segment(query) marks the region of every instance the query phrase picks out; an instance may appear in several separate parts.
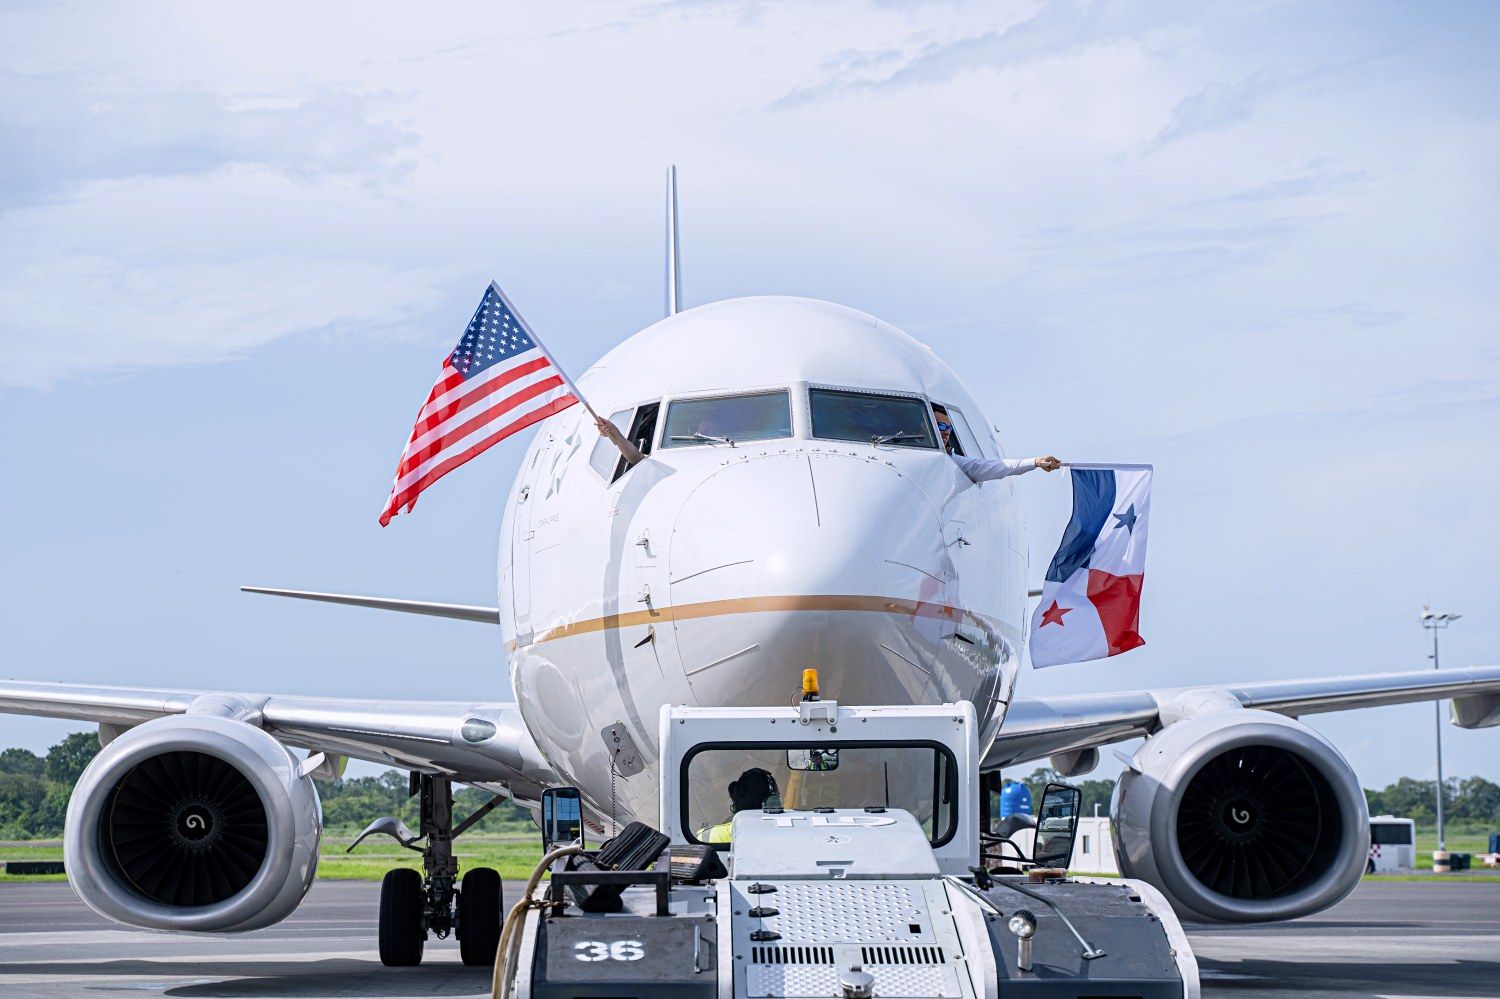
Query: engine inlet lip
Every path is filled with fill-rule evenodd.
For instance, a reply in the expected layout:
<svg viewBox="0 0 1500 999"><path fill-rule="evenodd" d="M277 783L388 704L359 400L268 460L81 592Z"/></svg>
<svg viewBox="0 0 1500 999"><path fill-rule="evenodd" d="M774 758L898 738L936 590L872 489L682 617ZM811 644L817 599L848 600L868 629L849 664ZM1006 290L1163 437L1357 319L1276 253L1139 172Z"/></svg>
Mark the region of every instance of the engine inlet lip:
<svg viewBox="0 0 1500 999"><path fill-rule="evenodd" d="M1180 757L1161 777L1162 784L1182 789L1216 756L1245 746L1262 745L1285 750L1325 776L1344 822L1362 826L1368 836L1367 809L1359 783L1329 779L1326 775L1354 774L1345 759L1333 747L1280 715L1246 708L1234 725L1213 729L1193 745L1197 753ZM1364 869L1368 845L1338 855L1324 872L1288 893L1262 899L1240 899L1218 893L1200 882L1179 863L1162 863L1157 870L1165 888L1198 917L1214 921L1259 921L1291 918L1333 904L1353 889ZM1149 815L1150 836L1169 857L1183 856L1177 826L1182 801L1180 792L1159 798ZM1348 887L1330 902L1321 901L1343 883ZM1201 718L1179 723L1185 726L1207 721Z"/></svg>
<svg viewBox="0 0 1500 999"><path fill-rule="evenodd" d="M101 915L123 922L152 928L211 932L251 920L261 904L291 877L294 863L295 819L291 810L278 804L287 795L293 760L272 736L243 722L210 716L168 716L129 730L110 743L94 762L103 764L97 771L85 770L69 803L65 836L65 863L77 894ZM145 759L176 751L210 754L238 768L236 757L249 764L241 773L259 795L267 815L267 838L263 862L249 883L234 897L203 906L175 907L144 897L117 873L101 851L103 807L85 808L89 802L104 802L123 778ZM271 748L281 755L279 760L266 755Z"/></svg>

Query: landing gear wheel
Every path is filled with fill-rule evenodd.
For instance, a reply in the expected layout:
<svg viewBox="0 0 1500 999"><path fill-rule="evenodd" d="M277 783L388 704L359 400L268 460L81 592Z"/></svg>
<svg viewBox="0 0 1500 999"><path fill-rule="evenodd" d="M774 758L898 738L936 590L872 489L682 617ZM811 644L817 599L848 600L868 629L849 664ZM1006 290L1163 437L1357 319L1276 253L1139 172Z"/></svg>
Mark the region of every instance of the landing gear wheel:
<svg viewBox="0 0 1500 999"><path fill-rule="evenodd" d="M387 872L381 886L379 917L379 951L382 964L386 966L415 966L421 963L426 935L423 919L425 896L422 875L415 870L402 868Z"/></svg>
<svg viewBox="0 0 1500 999"><path fill-rule="evenodd" d="M495 960L501 932L503 898L501 878L496 870L488 868L474 868L463 874L459 893L457 932L463 964L470 966L492 966Z"/></svg>

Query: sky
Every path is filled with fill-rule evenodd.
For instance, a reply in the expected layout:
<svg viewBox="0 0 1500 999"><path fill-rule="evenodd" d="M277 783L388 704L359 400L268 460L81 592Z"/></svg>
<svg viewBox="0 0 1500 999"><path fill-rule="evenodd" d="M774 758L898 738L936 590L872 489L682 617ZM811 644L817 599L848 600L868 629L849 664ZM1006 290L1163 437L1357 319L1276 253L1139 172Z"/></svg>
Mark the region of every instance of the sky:
<svg viewBox="0 0 1500 999"><path fill-rule="evenodd" d="M805 3L342 4L5 4L0 15L0 677L335 695L491 700L508 694L498 631L479 625L281 601L236 592L244 583L492 604L501 506L527 439L508 440L425 495L419 511L382 531L375 522L414 414L488 280L496 278L565 365L577 372L662 313L662 175L679 165L685 304L767 293L806 295L861 308L907 330L963 372L1013 454L1156 464L1142 648L1119 658L1023 675L1021 696L1430 667L1422 605L1464 614L1442 637L1444 666L1500 663L1500 469L1500 69L1500 8L1485 3ZM1414 705L1309 718L1343 750L1367 787L1434 772L1432 706ZM1069 512L1066 481L1036 473L1021 480L1037 582ZM1500 780L1500 732L1445 728L1446 772ZM79 724L0 715L0 744L42 749Z"/></svg>

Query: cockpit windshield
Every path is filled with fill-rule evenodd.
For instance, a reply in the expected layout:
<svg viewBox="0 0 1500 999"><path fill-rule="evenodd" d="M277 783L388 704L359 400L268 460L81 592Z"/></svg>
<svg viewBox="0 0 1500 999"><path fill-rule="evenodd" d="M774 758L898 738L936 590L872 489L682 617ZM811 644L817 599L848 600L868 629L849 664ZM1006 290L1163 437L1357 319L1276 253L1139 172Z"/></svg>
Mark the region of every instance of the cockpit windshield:
<svg viewBox="0 0 1500 999"><path fill-rule="evenodd" d="M793 437L789 397L787 390L769 392L721 397L674 400L669 405L662 444L664 448L704 445L732 446L736 442Z"/></svg>
<svg viewBox="0 0 1500 999"><path fill-rule="evenodd" d="M955 762L948 750L934 744L880 745L866 743L794 744L782 743L764 746L712 745L696 748L683 765L682 823L689 837L703 843L729 843L729 829L735 811L778 806L789 811L809 811L819 808L898 808L910 811L936 847L951 839L958 817Z"/></svg>
<svg viewBox="0 0 1500 999"><path fill-rule="evenodd" d="M917 398L814 388L809 393L812 433L815 438L864 442L890 446L934 449L938 447L927 402Z"/></svg>

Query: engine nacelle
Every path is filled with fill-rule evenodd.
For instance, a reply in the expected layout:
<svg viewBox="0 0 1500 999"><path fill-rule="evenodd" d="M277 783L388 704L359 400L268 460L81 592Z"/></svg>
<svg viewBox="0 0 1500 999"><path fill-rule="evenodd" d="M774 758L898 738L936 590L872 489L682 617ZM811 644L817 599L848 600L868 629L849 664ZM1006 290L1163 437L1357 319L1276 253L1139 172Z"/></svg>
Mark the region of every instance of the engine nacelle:
<svg viewBox="0 0 1500 999"><path fill-rule="evenodd" d="M316 871L321 825L320 803L311 779L299 775L299 761L272 736L245 722L212 715L178 715L152 720L121 734L105 747L79 778L68 807L64 851L66 869L76 894L98 914L130 925L179 931L234 932L260 928L281 920L297 906L310 887Z"/></svg>
<svg viewBox="0 0 1500 999"><path fill-rule="evenodd" d="M1369 846L1368 812L1363 792L1349 764L1328 741L1298 721L1265 711L1236 709L1209 713L1177 722L1150 738L1134 757L1140 771L1127 769L1117 784L1113 825L1121 873L1156 885L1184 917L1213 921L1246 922L1291 919L1328 908L1351 892L1365 871Z"/></svg>

